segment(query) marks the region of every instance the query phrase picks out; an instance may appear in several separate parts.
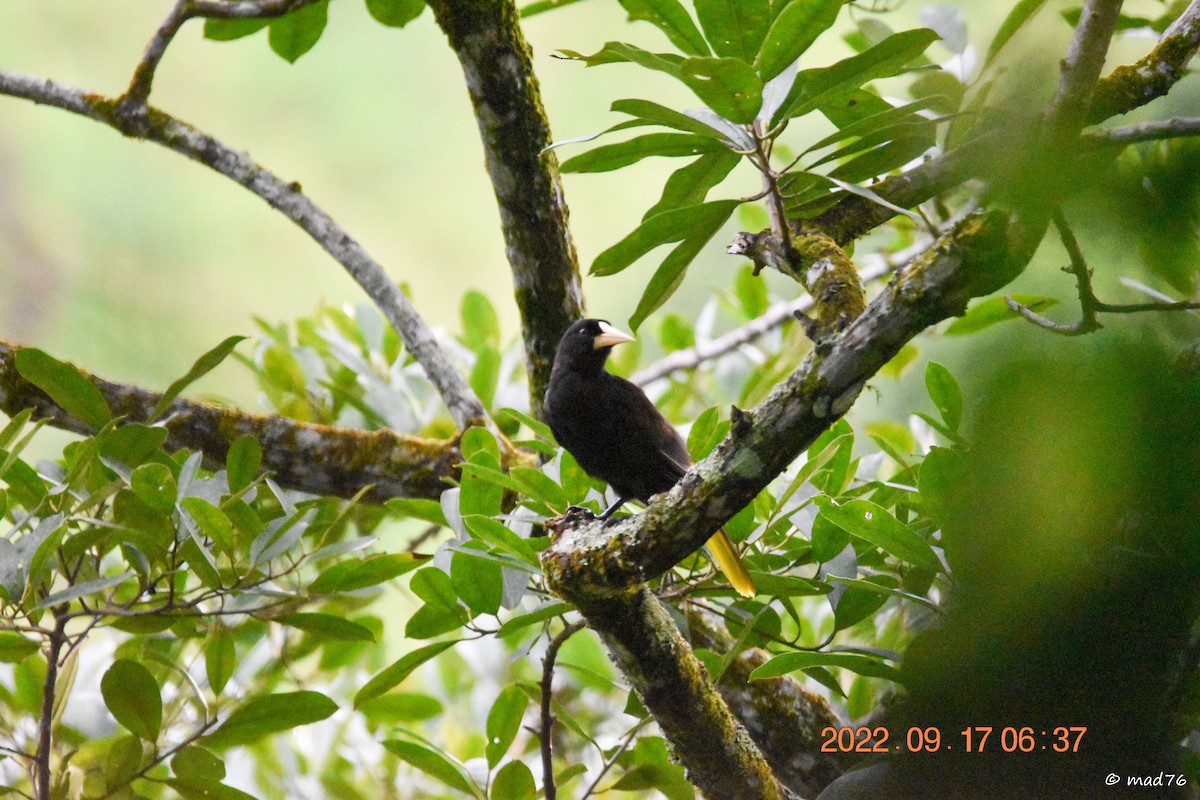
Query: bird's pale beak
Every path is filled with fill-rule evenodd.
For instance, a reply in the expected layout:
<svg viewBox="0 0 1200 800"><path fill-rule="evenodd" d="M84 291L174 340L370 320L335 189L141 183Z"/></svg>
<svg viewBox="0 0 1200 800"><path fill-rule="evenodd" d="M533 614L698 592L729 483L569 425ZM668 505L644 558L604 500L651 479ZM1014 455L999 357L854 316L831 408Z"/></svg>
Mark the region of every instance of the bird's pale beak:
<svg viewBox="0 0 1200 800"><path fill-rule="evenodd" d="M624 343L635 341L634 337L619 330L605 322L601 321L599 324L601 333L593 339L593 343L594 349L598 349Z"/></svg>

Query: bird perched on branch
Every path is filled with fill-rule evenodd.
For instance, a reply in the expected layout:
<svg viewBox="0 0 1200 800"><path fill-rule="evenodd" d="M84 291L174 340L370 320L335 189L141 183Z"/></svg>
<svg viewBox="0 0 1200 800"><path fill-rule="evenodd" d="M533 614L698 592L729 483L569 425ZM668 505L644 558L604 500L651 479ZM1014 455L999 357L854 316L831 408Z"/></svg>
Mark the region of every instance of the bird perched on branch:
<svg viewBox="0 0 1200 800"><path fill-rule="evenodd" d="M599 518L608 519L627 499L647 503L650 497L671 489L692 463L683 439L638 386L605 370L604 365L614 345L635 340L603 320L583 319L568 328L557 348L543 408L547 423L557 439L588 474L609 484L619 497ZM717 565L741 595L752 598L756 592L753 581L726 534L720 530L706 543Z"/></svg>

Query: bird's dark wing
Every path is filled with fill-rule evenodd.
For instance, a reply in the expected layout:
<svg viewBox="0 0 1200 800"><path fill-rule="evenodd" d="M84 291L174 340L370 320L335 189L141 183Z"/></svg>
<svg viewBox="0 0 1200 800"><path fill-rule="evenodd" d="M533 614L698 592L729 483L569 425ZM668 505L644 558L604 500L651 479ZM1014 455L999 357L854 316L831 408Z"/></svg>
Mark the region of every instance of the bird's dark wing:
<svg viewBox="0 0 1200 800"><path fill-rule="evenodd" d="M590 377L564 372L552 379L545 406L546 417L559 443L567 449L587 473L606 482L623 498L645 500L672 487L686 470L691 461L682 438L636 385L605 372Z"/></svg>

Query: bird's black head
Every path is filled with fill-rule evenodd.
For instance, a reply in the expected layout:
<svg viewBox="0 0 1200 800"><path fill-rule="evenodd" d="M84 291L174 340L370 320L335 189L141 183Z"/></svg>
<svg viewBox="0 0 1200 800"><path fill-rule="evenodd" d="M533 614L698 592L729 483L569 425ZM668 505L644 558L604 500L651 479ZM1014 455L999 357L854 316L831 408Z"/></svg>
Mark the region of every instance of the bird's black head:
<svg viewBox="0 0 1200 800"><path fill-rule="evenodd" d="M570 326L560 341L556 350L554 368L559 369L571 368L601 370L613 345L634 341L633 337L620 331L604 320L592 319L582 319Z"/></svg>

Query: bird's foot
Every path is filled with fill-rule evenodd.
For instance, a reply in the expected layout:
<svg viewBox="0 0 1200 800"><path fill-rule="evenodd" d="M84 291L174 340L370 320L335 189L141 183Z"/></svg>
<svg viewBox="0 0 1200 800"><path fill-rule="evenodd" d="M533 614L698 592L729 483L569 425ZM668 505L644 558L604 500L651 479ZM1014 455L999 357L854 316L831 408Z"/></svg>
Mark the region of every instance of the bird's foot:
<svg viewBox="0 0 1200 800"><path fill-rule="evenodd" d="M582 506L573 505L568 507L562 516L565 519L572 522L579 521L594 521L598 517L589 509Z"/></svg>

